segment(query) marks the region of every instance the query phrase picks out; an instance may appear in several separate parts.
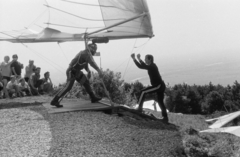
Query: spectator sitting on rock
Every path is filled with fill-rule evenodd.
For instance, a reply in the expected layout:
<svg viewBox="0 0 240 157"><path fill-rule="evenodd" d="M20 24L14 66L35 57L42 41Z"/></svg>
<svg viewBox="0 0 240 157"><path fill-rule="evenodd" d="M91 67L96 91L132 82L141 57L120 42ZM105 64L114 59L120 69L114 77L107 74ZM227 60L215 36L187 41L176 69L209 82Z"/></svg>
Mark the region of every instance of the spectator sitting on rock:
<svg viewBox="0 0 240 157"><path fill-rule="evenodd" d="M28 64L25 68L25 74L24 78L26 82L28 82L30 77L34 72L34 71L36 68L35 64L34 66L34 61L33 60L29 60L29 66Z"/></svg>
<svg viewBox="0 0 240 157"><path fill-rule="evenodd" d="M43 92L47 93L51 93L49 92L53 91L53 86L52 82L50 78L50 73L49 72L45 72L44 74L44 78L42 79L44 83L43 84ZM49 79L49 83L48 81Z"/></svg>
<svg viewBox="0 0 240 157"><path fill-rule="evenodd" d="M40 73L41 69L42 68L38 67L34 70L36 71L31 75L29 79L29 83L31 90L31 91L33 95L37 95L42 94L42 86L44 82L41 78L40 80Z"/></svg>
<svg viewBox="0 0 240 157"><path fill-rule="evenodd" d="M10 96L14 97L19 96L17 97L22 97L21 92L20 94L19 88L17 84L16 78L13 74L10 78L12 79L8 82L6 89L7 87L8 91L8 92Z"/></svg>
<svg viewBox="0 0 240 157"><path fill-rule="evenodd" d="M32 93L29 86L27 82L25 82L25 79L21 78L19 81L19 89L22 93L25 92L27 96L32 96Z"/></svg>
<svg viewBox="0 0 240 157"><path fill-rule="evenodd" d="M23 64L22 64L16 60L18 60L18 57L15 53L12 57L13 61L11 65L12 73L13 76L14 74L18 82L21 77L21 71L23 68Z"/></svg>

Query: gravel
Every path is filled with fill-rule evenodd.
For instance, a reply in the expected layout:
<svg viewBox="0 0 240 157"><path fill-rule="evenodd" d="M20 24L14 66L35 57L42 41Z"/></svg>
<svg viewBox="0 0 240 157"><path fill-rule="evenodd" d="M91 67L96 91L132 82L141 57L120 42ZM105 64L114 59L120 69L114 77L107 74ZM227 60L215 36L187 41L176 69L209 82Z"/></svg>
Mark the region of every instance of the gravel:
<svg viewBox="0 0 240 157"><path fill-rule="evenodd" d="M38 103L33 103L29 105L16 108L9 108L9 101L8 104L1 104L0 117L0 123L1 127L0 132L0 157L29 156L36 156L63 157L68 156L77 157L81 156L92 157L122 157L124 156L129 157L133 156L142 157L164 157L179 156L176 151L182 144L182 140L177 127L170 124L168 125L160 122L152 121L138 120L132 117L119 117L115 115L108 115L101 112L91 112L87 111L62 113L56 114L48 114L45 108Z"/></svg>

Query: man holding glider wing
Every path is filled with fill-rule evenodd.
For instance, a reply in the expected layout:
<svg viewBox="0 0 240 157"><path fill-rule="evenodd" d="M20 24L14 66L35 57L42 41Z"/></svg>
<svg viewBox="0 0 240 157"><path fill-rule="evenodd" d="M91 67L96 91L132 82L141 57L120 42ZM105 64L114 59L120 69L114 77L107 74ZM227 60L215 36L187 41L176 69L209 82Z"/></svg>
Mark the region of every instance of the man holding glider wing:
<svg viewBox="0 0 240 157"><path fill-rule="evenodd" d="M152 86L146 88L141 91L141 94L138 101L139 107L139 111L142 112L142 109L145 95L151 93L157 93L159 107L161 108L163 120L164 122L168 123L168 117L165 105L164 104L164 92L166 87L164 81L163 81L158 69L157 65L154 63L154 59L152 55L149 55L149 54L145 56L145 63L142 61L140 57L141 57L139 53L137 56L138 62L135 58L135 54L133 53L131 56L134 62L138 68L147 70L150 78L150 81Z"/></svg>
<svg viewBox="0 0 240 157"><path fill-rule="evenodd" d="M100 101L102 98L97 97L93 92L88 79L91 77L91 72L88 67L88 64L90 64L98 73L101 78L102 76L102 72L95 62L92 56L95 54L97 49L97 45L93 42L93 43L87 45L86 41L85 43L86 49L82 51L79 52L71 62L66 72L67 78L67 82L64 88L57 93L53 99L50 104L53 106L59 107L63 107L63 105L60 105L59 100L64 97L64 96L67 92L71 90L75 81L75 80L81 84L82 85L83 85L89 95L91 99L91 102L94 103ZM88 72L87 77L81 70L85 69Z"/></svg>

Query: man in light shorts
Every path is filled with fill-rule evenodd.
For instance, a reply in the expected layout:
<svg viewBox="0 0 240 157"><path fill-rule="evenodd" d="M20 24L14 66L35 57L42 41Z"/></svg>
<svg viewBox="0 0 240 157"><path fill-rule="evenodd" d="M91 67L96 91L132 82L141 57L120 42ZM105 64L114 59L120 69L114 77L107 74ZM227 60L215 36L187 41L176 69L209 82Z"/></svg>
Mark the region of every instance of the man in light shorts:
<svg viewBox="0 0 240 157"><path fill-rule="evenodd" d="M17 83L16 78L13 74L10 78L12 79L8 82L8 83L6 87L9 93L12 97L12 98L17 97L22 97L21 93L20 92L19 87Z"/></svg>

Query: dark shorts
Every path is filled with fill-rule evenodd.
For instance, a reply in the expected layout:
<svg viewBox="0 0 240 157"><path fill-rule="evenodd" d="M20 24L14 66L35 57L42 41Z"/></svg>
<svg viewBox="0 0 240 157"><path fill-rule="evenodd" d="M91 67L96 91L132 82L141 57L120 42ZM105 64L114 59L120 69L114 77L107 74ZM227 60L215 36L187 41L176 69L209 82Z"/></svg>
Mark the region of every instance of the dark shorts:
<svg viewBox="0 0 240 157"><path fill-rule="evenodd" d="M10 81L10 77L6 76L3 76L3 81L5 79L9 82Z"/></svg>
<svg viewBox="0 0 240 157"><path fill-rule="evenodd" d="M24 77L25 81L28 82L29 81L29 77Z"/></svg>
<svg viewBox="0 0 240 157"><path fill-rule="evenodd" d="M39 88L42 84L43 85L44 82L46 82L42 79L39 80L38 79L34 85L35 88Z"/></svg>

